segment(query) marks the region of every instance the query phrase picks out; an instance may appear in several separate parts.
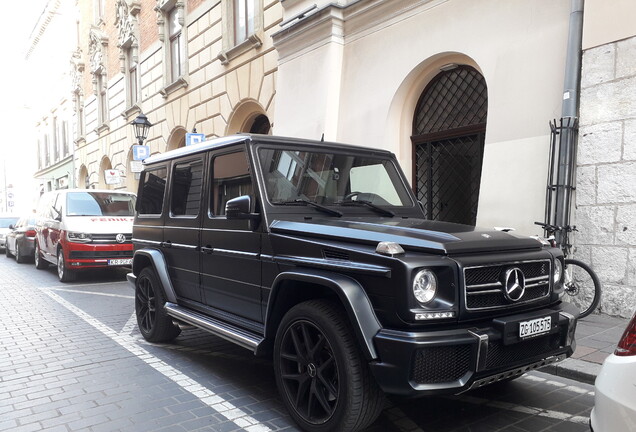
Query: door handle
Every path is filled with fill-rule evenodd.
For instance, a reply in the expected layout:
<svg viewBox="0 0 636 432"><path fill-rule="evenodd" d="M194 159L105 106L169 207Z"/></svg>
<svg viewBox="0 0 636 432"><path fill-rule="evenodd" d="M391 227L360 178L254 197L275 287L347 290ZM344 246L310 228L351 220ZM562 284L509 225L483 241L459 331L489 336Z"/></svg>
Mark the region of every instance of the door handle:
<svg viewBox="0 0 636 432"><path fill-rule="evenodd" d="M203 247L201 247L201 252L205 254L212 254L214 250L214 248L213 248L208 245L209 246Z"/></svg>
<svg viewBox="0 0 636 432"><path fill-rule="evenodd" d="M165 242L161 242L161 247L167 248L171 248L172 246L172 245L171 241L167 241Z"/></svg>

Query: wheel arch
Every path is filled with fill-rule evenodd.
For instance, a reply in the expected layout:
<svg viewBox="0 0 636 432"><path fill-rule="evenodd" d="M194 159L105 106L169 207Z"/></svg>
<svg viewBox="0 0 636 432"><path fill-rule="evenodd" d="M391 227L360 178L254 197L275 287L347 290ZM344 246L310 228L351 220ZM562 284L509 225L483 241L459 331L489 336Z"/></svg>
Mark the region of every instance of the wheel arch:
<svg viewBox="0 0 636 432"><path fill-rule="evenodd" d="M176 294L173 287L168 274L166 261L164 256L160 251L152 249L141 249L134 252L132 270L135 275L139 275L143 269L149 266L152 266L159 280L167 301L176 304L177 302Z"/></svg>
<svg viewBox="0 0 636 432"><path fill-rule="evenodd" d="M321 298L328 298L336 301L342 305L347 313L347 317L353 328L360 347L367 360L377 359L378 355L373 344L373 337L381 328L370 301L362 286L354 279L344 275L320 270L306 269L299 269L291 271L280 273L274 281L268 302L265 321L265 340L267 346L273 345L278 327L285 313L293 306L307 300Z"/></svg>

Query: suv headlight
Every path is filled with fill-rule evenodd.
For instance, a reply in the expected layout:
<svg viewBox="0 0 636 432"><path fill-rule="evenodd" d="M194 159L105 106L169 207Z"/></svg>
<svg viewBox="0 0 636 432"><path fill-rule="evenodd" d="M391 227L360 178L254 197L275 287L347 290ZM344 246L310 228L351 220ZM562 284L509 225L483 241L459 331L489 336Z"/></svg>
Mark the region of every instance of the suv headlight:
<svg viewBox="0 0 636 432"><path fill-rule="evenodd" d="M67 236L68 241L72 242L83 243L87 243L92 241L92 236L88 233L69 232L68 231Z"/></svg>
<svg viewBox="0 0 636 432"><path fill-rule="evenodd" d="M559 282L563 273L563 265L561 260L557 258L556 257L554 261L553 282L555 283Z"/></svg>
<svg viewBox="0 0 636 432"><path fill-rule="evenodd" d="M437 289L437 279L434 273L431 270L425 269L419 271L415 276L413 282L413 287L412 287L414 296L419 303L423 305L429 303L434 299Z"/></svg>

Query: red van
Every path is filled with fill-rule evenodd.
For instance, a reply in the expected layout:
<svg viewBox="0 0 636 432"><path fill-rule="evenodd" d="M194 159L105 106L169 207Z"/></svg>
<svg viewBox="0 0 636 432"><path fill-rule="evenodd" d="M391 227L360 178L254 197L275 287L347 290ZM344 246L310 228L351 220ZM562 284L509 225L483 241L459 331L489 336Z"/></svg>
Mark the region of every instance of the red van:
<svg viewBox="0 0 636 432"><path fill-rule="evenodd" d="M133 252L132 237L132 229L136 198L135 194L123 191L84 189L67 189L45 193L40 199L37 210L35 247L34 254L36 268L45 269L50 264L56 264L60 281L67 282L74 280L78 271L95 268L131 266Z"/></svg>

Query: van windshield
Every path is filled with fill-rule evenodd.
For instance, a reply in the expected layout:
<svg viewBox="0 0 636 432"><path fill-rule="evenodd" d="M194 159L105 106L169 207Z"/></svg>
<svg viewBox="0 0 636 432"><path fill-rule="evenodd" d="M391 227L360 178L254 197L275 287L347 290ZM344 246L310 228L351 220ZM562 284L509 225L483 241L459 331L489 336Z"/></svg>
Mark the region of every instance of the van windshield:
<svg viewBox="0 0 636 432"><path fill-rule="evenodd" d="M74 192L67 194L66 207L66 212L67 216L134 216L135 202L135 196L129 194L98 192Z"/></svg>

